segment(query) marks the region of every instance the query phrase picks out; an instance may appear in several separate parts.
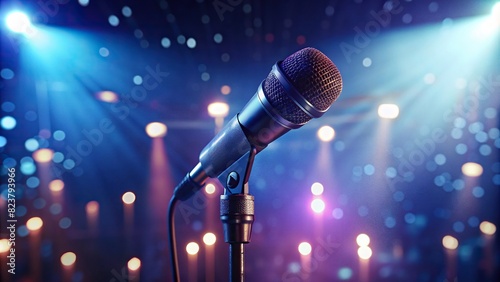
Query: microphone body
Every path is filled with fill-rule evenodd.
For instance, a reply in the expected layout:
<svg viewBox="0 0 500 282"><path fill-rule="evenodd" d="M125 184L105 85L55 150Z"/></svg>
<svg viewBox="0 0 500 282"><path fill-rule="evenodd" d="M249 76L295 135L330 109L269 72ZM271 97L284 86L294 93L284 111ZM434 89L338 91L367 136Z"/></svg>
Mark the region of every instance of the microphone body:
<svg viewBox="0 0 500 282"><path fill-rule="evenodd" d="M200 154L198 163L184 178L174 191L174 196L181 200L186 200L201 188L207 179L217 177L252 148L256 149L257 153L263 150L266 146L292 129L296 129L307 123L310 119L322 116L339 95L342 87L342 82L340 74L334 64L321 52L312 48L305 48L293 54L284 60L275 64L268 76L260 85L256 93L239 113L229 121L227 125L207 144Z"/></svg>

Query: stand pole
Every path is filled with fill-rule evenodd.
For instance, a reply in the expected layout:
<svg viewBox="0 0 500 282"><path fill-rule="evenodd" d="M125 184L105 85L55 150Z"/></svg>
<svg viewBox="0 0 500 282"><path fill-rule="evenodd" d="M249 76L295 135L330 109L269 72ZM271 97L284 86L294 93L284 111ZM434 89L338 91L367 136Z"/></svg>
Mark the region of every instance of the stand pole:
<svg viewBox="0 0 500 282"><path fill-rule="evenodd" d="M248 194L237 194L235 195L222 195L220 200L221 204L221 219L224 229L225 242L229 243L229 282L244 282L244 248L243 244L250 243L252 224L254 220L254 197Z"/></svg>
<svg viewBox="0 0 500 282"><path fill-rule="evenodd" d="M230 262L229 272L230 280L232 282L237 282L235 281L243 282L244 280L244 247L242 243L231 243L229 247L230 251L230 258L229 256Z"/></svg>

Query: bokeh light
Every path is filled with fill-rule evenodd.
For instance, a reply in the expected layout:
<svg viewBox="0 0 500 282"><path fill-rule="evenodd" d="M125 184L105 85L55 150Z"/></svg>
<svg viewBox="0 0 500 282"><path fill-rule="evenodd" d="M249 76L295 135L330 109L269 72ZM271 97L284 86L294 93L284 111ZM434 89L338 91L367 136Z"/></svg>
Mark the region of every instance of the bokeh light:
<svg viewBox="0 0 500 282"><path fill-rule="evenodd" d="M72 266L76 261L76 254L72 252L67 252L62 255L61 254L60 260L62 265L67 266Z"/></svg>
<svg viewBox="0 0 500 282"><path fill-rule="evenodd" d="M458 245L459 244L457 239L450 235L447 235L443 237L442 242L443 247L450 250L454 250L457 249Z"/></svg>
<svg viewBox="0 0 500 282"><path fill-rule="evenodd" d="M480 164L472 162L468 162L462 165L462 173L467 176L472 177L477 177L483 174L483 168Z"/></svg>
<svg viewBox="0 0 500 282"><path fill-rule="evenodd" d="M186 245L186 252L190 255L196 255L199 251L199 245L195 242L191 242Z"/></svg>
<svg viewBox="0 0 500 282"><path fill-rule="evenodd" d="M124 203L129 205L134 203L136 199L136 198L135 194L132 192L127 192L122 195L122 199L123 203Z"/></svg>
<svg viewBox="0 0 500 282"><path fill-rule="evenodd" d="M494 235L496 232L496 228L495 224L492 223L488 221L484 221L480 223L479 227L481 232L487 235Z"/></svg>
<svg viewBox="0 0 500 282"><path fill-rule="evenodd" d="M98 213L99 209L99 203L96 201L91 201L87 203L85 208L88 215L89 214L94 214Z"/></svg>
<svg viewBox="0 0 500 282"><path fill-rule="evenodd" d="M378 113L379 117L387 119L394 119L398 117L399 113L399 108L397 105L393 104L380 104L378 108Z"/></svg>
<svg viewBox="0 0 500 282"><path fill-rule="evenodd" d="M322 195L324 191L324 187L321 183L317 182L316 182L311 185L311 192L313 195L318 196Z"/></svg>
<svg viewBox="0 0 500 282"><path fill-rule="evenodd" d="M325 206L325 202L321 199L315 199L311 201L311 205L310 205L313 212L318 213L322 213L324 211L326 204Z"/></svg>
<svg viewBox="0 0 500 282"><path fill-rule="evenodd" d="M301 242L298 246L298 250L301 255L305 256L310 254L312 250L312 246L307 242Z"/></svg>
<svg viewBox="0 0 500 282"><path fill-rule="evenodd" d="M357 243L359 247L366 246L368 246L370 243L370 238L367 234L361 233L356 238L356 243Z"/></svg>
<svg viewBox="0 0 500 282"><path fill-rule="evenodd" d="M360 247L359 247L357 252L359 257L364 260L367 260L371 258L372 254L372 249L370 247L366 246L362 246Z"/></svg>
<svg viewBox="0 0 500 282"><path fill-rule="evenodd" d="M215 193L216 189L215 185L211 183L209 183L205 185L205 192L210 195Z"/></svg>
<svg viewBox="0 0 500 282"><path fill-rule="evenodd" d="M146 127L146 132L150 138L158 138L163 137L166 135L167 131L167 127L165 124L158 122L151 122L153 123L149 123Z"/></svg>
<svg viewBox="0 0 500 282"><path fill-rule="evenodd" d="M43 225L43 222L41 218L39 217L31 217L26 223L26 228L27 226L28 230L33 231L39 230Z"/></svg>
<svg viewBox="0 0 500 282"><path fill-rule="evenodd" d="M317 136L321 141L325 142L329 142L333 140L335 136L335 131L332 127L328 126L323 126L319 128L317 132Z"/></svg>
<svg viewBox="0 0 500 282"><path fill-rule="evenodd" d="M54 179L56 180L52 180L49 184L49 189L54 192L58 192L63 190L64 186L64 182L63 181L59 179Z"/></svg>
<svg viewBox="0 0 500 282"><path fill-rule="evenodd" d="M215 244L216 240L216 235L214 233L208 232L203 237L203 241L205 244L210 246Z"/></svg>
<svg viewBox="0 0 500 282"><path fill-rule="evenodd" d="M136 257L133 257L128 261L127 266L129 270L134 271L138 270L141 266L141 260Z"/></svg>
<svg viewBox="0 0 500 282"><path fill-rule="evenodd" d="M96 94L96 98L101 101L109 103L114 103L118 102L118 95L115 93L111 91L101 91Z"/></svg>
<svg viewBox="0 0 500 282"><path fill-rule="evenodd" d="M223 95L227 95L231 93L231 87L227 85L223 85L221 88L221 92Z"/></svg>
<svg viewBox="0 0 500 282"><path fill-rule="evenodd" d="M210 104L209 104L207 109L210 116L214 118L221 117L223 117L222 118L227 116L229 112L229 106L227 103L221 102L215 102Z"/></svg>
<svg viewBox="0 0 500 282"><path fill-rule="evenodd" d="M46 163L51 161L53 157L53 150L46 148L41 148L43 149L36 150L33 154L33 158L36 162L41 163Z"/></svg>
<svg viewBox="0 0 500 282"><path fill-rule="evenodd" d="M0 253L4 253L10 250L9 240L7 239L0 239Z"/></svg>

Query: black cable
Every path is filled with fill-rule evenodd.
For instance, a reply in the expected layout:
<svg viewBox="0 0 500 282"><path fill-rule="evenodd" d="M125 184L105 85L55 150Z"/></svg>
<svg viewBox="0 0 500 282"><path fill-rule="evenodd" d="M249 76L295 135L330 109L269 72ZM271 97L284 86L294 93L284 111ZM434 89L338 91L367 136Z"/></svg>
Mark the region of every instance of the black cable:
<svg viewBox="0 0 500 282"><path fill-rule="evenodd" d="M175 207L178 201L174 194L170 201L168 208L168 215L167 213L168 221L168 229L169 239L170 251L171 263L173 282L180 282L177 253L176 248L175 228L174 219L174 215Z"/></svg>

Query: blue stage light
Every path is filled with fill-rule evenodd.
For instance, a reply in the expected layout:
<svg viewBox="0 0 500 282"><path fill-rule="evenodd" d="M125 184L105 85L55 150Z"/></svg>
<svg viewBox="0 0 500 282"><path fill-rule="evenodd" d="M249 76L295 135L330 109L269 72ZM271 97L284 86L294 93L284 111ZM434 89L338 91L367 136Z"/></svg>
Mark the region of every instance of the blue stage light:
<svg viewBox="0 0 500 282"><path fill-rule="evenodd" d="M498 18L500 18L500 2L497 2L497 3L493 5L491 14L495 17Z"/></svg>
<svg viewBox="0 0 500 282"><path fill-rule="evenodd" d="M30 28L31 24L31 23L27 15L19 11L15 11L10 13L9 13L6 18L6 24L9 29L14 32L19 33L24 33Z"/></svg>

